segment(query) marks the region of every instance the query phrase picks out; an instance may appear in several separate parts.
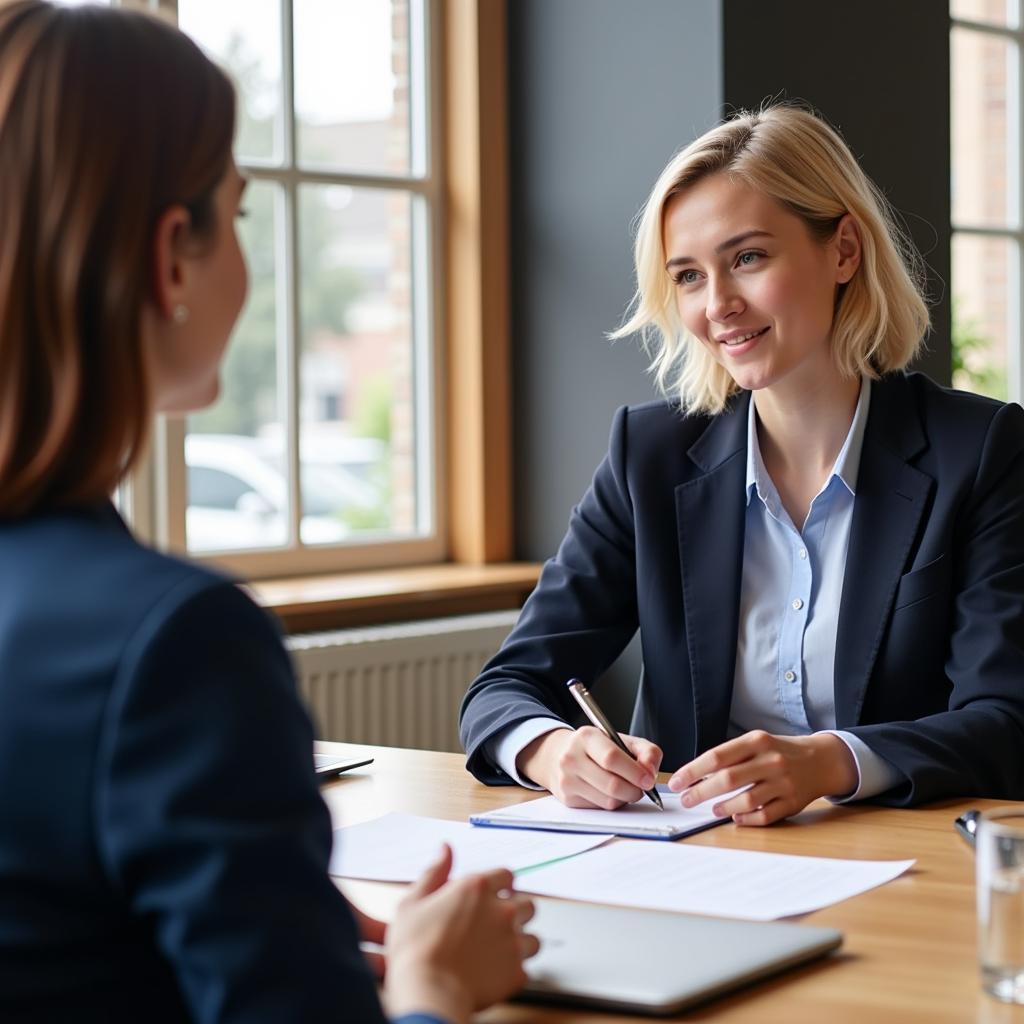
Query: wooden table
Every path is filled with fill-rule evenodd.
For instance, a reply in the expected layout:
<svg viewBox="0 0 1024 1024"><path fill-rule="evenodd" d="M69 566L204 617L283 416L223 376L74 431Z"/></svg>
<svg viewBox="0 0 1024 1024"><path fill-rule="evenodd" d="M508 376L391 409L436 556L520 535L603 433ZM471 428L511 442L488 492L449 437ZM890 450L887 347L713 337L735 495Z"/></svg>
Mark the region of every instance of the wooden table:
<svg viewBox="0 0 1024 1024"><path fill-rule="evenodd" d="M767 828L741 828L731 823L683 840L696 845L853 859L917 859L914 869L889 884L802 918L808 922L835 927L844 933L844 945L836 956L785 974L684 1015L684 1020L770 1024L880 1024L886 1022L1024 1024L1024 1008L1004 1005L981 992L976 959L973 854L951 825L964 808L998 806L993 800L951 801L914 810L861 807L833 807L822 800L792 820ZM346 754L369 750L376 761L322 787L336 827L399 811L464 821L474 812L534 798L537 794L517 788L486 788L466 773L462 755L327 743L323 749ZM489 1024L539 1022L618 1024L642 1018L508 1002L479 1017ZM396 898L395 886L345 881L344 891L366 909L387 916Z"/></svg>

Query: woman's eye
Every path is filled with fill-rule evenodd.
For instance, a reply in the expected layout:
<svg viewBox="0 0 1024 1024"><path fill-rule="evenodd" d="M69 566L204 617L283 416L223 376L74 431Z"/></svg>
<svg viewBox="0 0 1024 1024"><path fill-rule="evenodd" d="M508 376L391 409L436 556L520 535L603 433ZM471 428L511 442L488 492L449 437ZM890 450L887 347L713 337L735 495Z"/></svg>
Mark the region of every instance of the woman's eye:
<svg viewBox="0 0 1024 1024"><path fill-rule="evenodd" d="M695 283L698 279L699 275L697 271L690 269L680 271L676 278L676 283L686 285Z"/></svg>
<svg viewBox="0 0 1024 1024"><path fill-rule="evenodd" d="M742 266L750 266L756 263L761 258L762 254L754 251L744 251L746 252L741 252L737 258L737 265Z"/></svg>

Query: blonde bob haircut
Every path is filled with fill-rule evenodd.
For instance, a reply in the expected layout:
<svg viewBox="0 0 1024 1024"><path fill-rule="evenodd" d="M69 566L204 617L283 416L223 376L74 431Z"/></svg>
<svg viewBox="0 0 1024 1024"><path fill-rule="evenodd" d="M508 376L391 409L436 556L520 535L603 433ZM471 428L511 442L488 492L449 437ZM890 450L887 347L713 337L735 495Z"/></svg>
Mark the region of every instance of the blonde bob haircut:
<svg viewBox="0 0 1024 1024"><path fill-rule="evenodd" d="M830 340L836 364L844 376L864 375L871 378L906 367L917 353L931 321L923 295L924 263L908 236L900 229L886 200L860 167L841 137L818 116L795 106L774 105L757 112L742 111L709 131L677 154L663 170L638 218L635 257L637 289L627 321L610 336L615 339L638 331L652 357L651 369L662 393L678 399L684 412L717 414L740 388L700 342L683 327L677 314L674 285L665 266L663 219L668 204L704 178L721 172L777 201L803 221L812 237L823 244L832 237L840 219L849 212L860 231L862 262L852 279L838 290Z"/></svg>

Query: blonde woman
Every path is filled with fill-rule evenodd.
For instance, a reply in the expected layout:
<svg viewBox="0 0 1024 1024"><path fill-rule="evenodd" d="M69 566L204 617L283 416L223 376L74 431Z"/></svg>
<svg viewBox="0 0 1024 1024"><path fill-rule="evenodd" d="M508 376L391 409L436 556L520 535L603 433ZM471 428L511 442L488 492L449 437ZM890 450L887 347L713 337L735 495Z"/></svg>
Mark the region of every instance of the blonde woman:
<svg viewBox="0 0 1024 1024"><path fill-rule="evenodd" d="M635 250L638 287L633 313L618 334L644 333L664 400L617 411L606 456L509 639L468 691L460 721L470 769L485 782L542 786L568 805L613 808L640 798L661 766L686 805L714 798L717 815L760 826L794 814L818 797L906 805L961 795L1024 799L1024 413L1019 407L951 391L906 370L921 344L930 319L921 293L919 259L840 137L815 115L777 106L728 119L677 154L660 176L641 216ZM572 730L567 678L597 679L639 628L645 671L626 756L594 728Z"/></svg>

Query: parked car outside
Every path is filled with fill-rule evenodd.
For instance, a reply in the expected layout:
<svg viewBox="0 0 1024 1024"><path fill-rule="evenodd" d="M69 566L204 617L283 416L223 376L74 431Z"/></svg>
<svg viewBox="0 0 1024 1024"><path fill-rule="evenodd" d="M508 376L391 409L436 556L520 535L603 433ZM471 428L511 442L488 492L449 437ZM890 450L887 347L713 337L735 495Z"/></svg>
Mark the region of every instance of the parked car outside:
<svg viewBox="0 0 1024 1024"><path fill-rule="evenodd" d="M282 454L264 439L224 434L188 434L185 443L188 489L186 523L188 546L191 551L234 550L280 546L287 542L288 489ZM347 516L357 521L378 513L385 498L378 486L337 462L306 462L304 449L300 481L303 507L300 528L304 544L335 543L350 538L353 529L346 521Z"/></svg>

